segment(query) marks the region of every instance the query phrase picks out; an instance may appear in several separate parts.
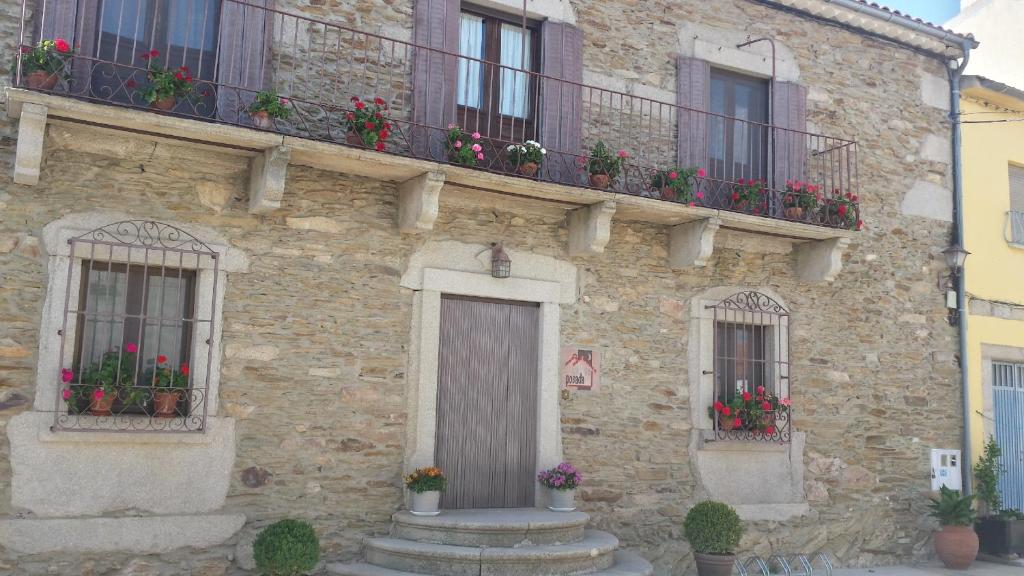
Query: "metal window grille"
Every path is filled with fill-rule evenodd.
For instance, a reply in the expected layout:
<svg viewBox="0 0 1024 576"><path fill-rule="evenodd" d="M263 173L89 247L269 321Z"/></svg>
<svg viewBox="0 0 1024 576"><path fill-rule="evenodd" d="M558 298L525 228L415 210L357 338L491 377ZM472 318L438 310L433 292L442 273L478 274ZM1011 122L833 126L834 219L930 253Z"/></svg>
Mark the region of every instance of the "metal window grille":
<svg viewBox="0 0 1024 576"><path fill-rule="evenodd" d="M791 438L792 407L790 403L789 312L773 298L756 291L739 292L707 308L712 311L714 332L713 347L713 367L715 404L708 409L713 420L716 438L724 440L751 440L789 442Z"/></svg>
<svg viewBox="0 0 1024 576"><path fill-rule="evenodd" d="M1024 509L1024 434L1021 429L1020 424L1024 411L1024 364L1016 363L993 362L993 398L995 438L1002 451L1000 462L1002 473L998 480L998 486L1003 498L1003 507L1009 509Z"/></svg>
<svg viewBox="0 0 1024 576"><path fill-rule="evenodd" d="M1009 240L1011 243L1024 245L1024 211L1011 211L1007 213L1008 220L1008 224L1010 235Z"/></svg>
<svg viewBox="0 0 1024 576"><path fill-rule="evenodd" d="M209 339L213 332L220 255L203 242L182 229L155 221L133 220L109 224L68 240L70 246L59 355L61 361L55 406L54 429L71 431L202 432L206 421L212 352ZM211 288L199 290L201 280Z"/></svg>

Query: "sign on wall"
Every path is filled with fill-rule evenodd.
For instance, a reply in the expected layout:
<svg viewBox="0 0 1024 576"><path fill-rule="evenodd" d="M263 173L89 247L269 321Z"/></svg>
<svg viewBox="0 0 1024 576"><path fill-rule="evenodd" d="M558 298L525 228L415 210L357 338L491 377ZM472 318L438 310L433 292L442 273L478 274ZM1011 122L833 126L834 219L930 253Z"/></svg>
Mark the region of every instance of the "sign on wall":
<svg viewBox="0 0 1024 576"><path fill-rule="evenodd" d="M600 353L597 349L568 346L562 349L562 358L561 377L563 390L583 390L590 391L598 389L600 381Z"/></svg>

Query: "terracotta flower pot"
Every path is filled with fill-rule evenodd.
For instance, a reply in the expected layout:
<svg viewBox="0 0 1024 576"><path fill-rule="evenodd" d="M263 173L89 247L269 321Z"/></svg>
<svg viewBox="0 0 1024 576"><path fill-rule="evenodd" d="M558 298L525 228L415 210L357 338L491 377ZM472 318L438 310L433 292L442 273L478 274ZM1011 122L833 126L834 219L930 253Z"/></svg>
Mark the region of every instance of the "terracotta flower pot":
<svg viewBox="0 0 1024 576"><path fill-rule="evenodd" d="M264 130L272 130L275 128L274 119L270 117L269 112L262 110L251 114L252 125L256 128Z"/></svg>
<svg viewBox="0 0 1024 576"><path fill-rule="evenodd" d="M176 99L173 95L168 97L162 98L156 100L150 104L150 107L158 110L165 111L171 111L176 104Z"/></svg>
<svg viewBox="0 0 1024 576"><path fill-rule="evenodd" d="M51 74L41 70L37 70L25 75L25 84L31 89L52 90L56 85L59 79L59 75L55 73Z"/></svg>
<svg viewBox="0 0 1024 576"><path fill-rule="evenodd" d="M662 199L672 201L677 201L677 195L675 189L669 186L665 186L660 189L660 194Z"/></svg>
<svg viewBox="0 0 1024 576"><path fill-rule="evenodd" d="M699 553L695 552L694 556L696 561L698 576L731 576L736 559L735 555L724 555Z"/></svg>
<svg viewBox="0 0 1024 576"><path fill-rule="evenodd" d="M590 174L589 179L591 186L600 189L605 189L609 186L610 182L610 177L606 174L599 174Z"/></svg>
<svg viewBox="0 0 1024 576"><path fill-rule="evenodd" d="M802 220L804 215L804 211L802 207L795 206L797 207L789 207L785 208L785 215L787 219L796 220Z"/></svg>
<svg viewBox="0 0 1024 576"><path fill-rule="evenodd" d="M529 177L533 177L537 172L539 168L538 164L534 162L528 162L519 166L518 171L523 175Z"/></svg>
<svg viewBox="0 0 1024 576"><path fill-rule="evenodd" d="M726 416L723 414L719 414L719 429L727 432L733 430L735 427L735 417L730 415L731 416Z"/></svg>
<svg viewBox="0 0 1024 576"><path fill-rule="evenodd" d="M177 416L177 404L181 397L181 394L178 390L173 392L154 392L153 398L154 416L161 418L171 418Z"/></svg>
<svg viewBox="0 0 1024 576"><path fill-rule="evenodd" d="M979 539L972 526L943 526L941 530L934 535L934 544L937 555L947 568L958 570L966 570L976 558L979 550Z"/></svg>
<svg viewBox="0 0 1024 576"><path fill-rule="evenodd" d="M353 131L349 131L346 135L346 143L353 146L357 146L364 147L364 143L361 136L357 132Z"/></svg>
<svg viewBox="0 0 1024 576"><path fill-rule="evenodd" d="M112 406L117 396L116 392L114 393L104 394L102 398L98 399L94 396L90 394L90 399L89 410L90 414L97 416L110 416L112 413Z"/></svg>

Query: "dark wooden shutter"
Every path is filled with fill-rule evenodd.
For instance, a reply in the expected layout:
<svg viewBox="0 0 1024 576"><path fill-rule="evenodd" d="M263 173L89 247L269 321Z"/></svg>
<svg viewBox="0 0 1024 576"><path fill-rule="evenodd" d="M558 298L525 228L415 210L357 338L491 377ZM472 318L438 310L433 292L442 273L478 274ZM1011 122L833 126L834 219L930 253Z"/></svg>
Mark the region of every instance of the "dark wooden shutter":
<svg viewBox="0 0 1024 576"><path fill-rule="evenodd" d="M68 41L73 46L78 46L81 40L76 38L77 28L76 22L80 4L79 0L36 0L34 38L25 40L27 44L33 44L42 39L49 39L62 38ZM90 5L95 9L95 0L80 3Z"/></svg>
<svg viewBox="0 0 1024 576"><path fill-rule="evenodd" d="M778 129L772 129L773 145L773 163L774 185L776 189L784 190L786 180L796 180L805 181L809 178L806 170L809 144L806 133L806 89L801 85L789 82L776 81L772 87L772 113L771 124Z"/></svg>
<svg viewBox="0 0 1024 576"><path fill-rule="evenodd" d="M707 168L707 132L708 126L706 112L709 108L710 66L708 62L698 59L679 56L677 63L677 103L680 107L677 111L678 134L677 157L679 167L698 167Z"/></svg>
<svg viewBox="0 0 1024 576"><path fill-rule="evenodd" d="M274 8L274 0L246 0L246 5L233 2L223 2L220 17L220 34L218 39L217 82L220 87L217 96L217 117L230 122L248 122L248 116L243 111L252 101L258 91L263 90L268 83L273 21L273 13L258 7Z"/></svg>
<svg viewBox="0 0 1024 576"><path fill-rule="evenodd" d="M458 58L450 55L459 53L460 0L416 0L414 11L414 43L433 50L414 49L413 88L413 120L419 127L419 133L413 135L413 145L419 148L415 151L419 155L428 154L438 161L444 157L442 130L455 121L458 66ZM423 133L423 126L434 128ZM429 143L429 151L420 147Z"/></svg>
<svg viewBox="0 0 1024 576"><path fill-rule="evenodd" d="M569 183L576 177L575 154L581 154L582 95L583 63L582 59L583 35L579 28L562 22L545 21L541 28L541 74L552 79L542 80L539 107L540 129L540 143L550 151L544 165L546 177L555 181Z"/></svg>

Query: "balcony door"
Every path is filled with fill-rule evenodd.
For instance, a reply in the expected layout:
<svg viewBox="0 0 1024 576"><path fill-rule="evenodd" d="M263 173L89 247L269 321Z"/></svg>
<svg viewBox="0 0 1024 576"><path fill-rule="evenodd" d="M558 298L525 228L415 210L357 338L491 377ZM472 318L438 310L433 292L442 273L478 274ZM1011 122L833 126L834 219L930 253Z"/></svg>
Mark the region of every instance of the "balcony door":
<svg viewBox="0 0 1024 576"><path fill-rule="evenodd" d="M459 30L459 59L456 91L457 121L465 130L480 132L484 137L504 142L538 139L535 130L536 101L539 87L536 79L523 70L536 72L540 58L537 23L528 21L524 36L523 23L491 11L464 8L460 15Z"/></svg>
<svg viewBox="0 0 1024 576"><path fill-rule="evenodd" d="M768 103L769 87L768 80L716 69L710 71L710 90L708 136L709 178L733 182L743 179L768 179L769 123Z"/></svg>
<svg viewBox="0 0 1024 576"><path fill-rule="evenodd" d="M98 0L96 8L96 36L93 56L96 60L91 72L90 96L104 100L146 105L136 91L146 86L145 73L134 68L146 69L147 61L142 55L153 50L158 52L157 65L172 69L187 68L184 72L196 80L197 90L193 100L178 102L174 111L192 115L209 116L215 112L213 89L203 83L216 81L217 53L221 0Z"/></svg>

